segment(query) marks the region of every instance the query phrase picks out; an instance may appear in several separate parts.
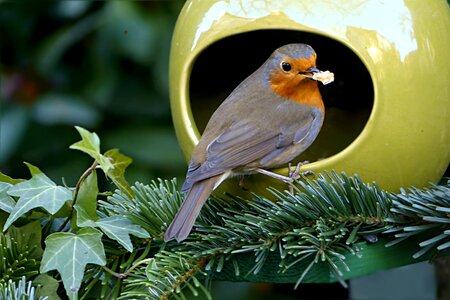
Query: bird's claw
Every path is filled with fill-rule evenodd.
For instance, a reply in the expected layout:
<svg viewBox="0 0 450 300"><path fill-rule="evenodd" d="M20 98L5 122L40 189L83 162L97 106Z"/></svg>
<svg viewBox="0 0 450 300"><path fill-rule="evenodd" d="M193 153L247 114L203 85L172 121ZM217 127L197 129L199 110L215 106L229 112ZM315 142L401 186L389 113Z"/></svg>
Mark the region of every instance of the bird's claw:
<svg viewBox="0 0 450 300"><path fill-rule="evenodd" d="M289 171L287 176L293 180L295 180L301 178L301 175L314 175L314 172L308 170L304 172L300 172L301 167L304 165L309 163L309 161L302 161L304 162L299 162L296 166L294 170L292 170L292 163L289 163L288 166Z"/></svg>
<svg viewBox="0 0 450 300"><path fill-rule="evenodd" d="M304 162L299 162L296 166L294 170L292 170L292 163L289 163L288 166L288 178L290 178L290 181L286 183L290 184L289 185L289 190L292 194L293 192L293 187L292 183L296 180L301 178L303 176L311 175L315 175L313 171L309 170L303 171L305 172L300 172L301 167L304 165L309 163L309 161L302 161Z"/></svg>

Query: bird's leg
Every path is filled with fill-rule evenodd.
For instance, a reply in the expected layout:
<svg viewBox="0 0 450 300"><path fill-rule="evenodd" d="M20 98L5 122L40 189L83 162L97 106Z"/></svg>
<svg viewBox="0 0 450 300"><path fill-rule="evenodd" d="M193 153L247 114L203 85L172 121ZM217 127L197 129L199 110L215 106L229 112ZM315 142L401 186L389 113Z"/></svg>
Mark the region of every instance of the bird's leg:
<svg viewBox="0 0 450 300"><path fill-rule="evenodd" d="M297 179L301 178L300 174L306 175L315 174L311 171L307 171L300 173L300 168L305 164L309 163L309 161L305 161L297 164L296 168L292 172L291 163L288 164L288 176L281 175L261 168L256 169L256 172L269 176L273 178L278 179L287 183L290 183Z"/></svg>
<svg viewBox="0 0 450 300"><path fill-rule="evenodd" d="M299 176L299 171L303 163L298 163L296 166L294 171L292 171L292 164L290 161L288 164L288 175L290 178L297 179L301 176Z"/></svg>
<svg viewBox="0 0 450 300"><path fill-rule="evenodd" d="M291 175L291 171L289 168L289 176L285 176L275 173L263 169L259 169L259 168L255 170L260 173L274 178L282 181L288 184L288 188L290 193L293 194L293 181L298 178L293 178Z"/></svg>
<svg viewBox="0 0 450 300"><path fill-rule="evenodd" d="M282 181L288 183L294 182L292 181L294 180L290 177L281 175L264 169L258 168L255 171L257 172L271 177Z"/></svg>
<svg viewBox="0 0 450 300"><path fill-rule="evenodd" d="M296 166L293 172L291 167L292 165L290 162L288 165L289 172L288 175L293 180L299 179L301 176L299 175L314 175L314 172L309 170L308 170L304 172L300 173L300 168L304 165L308 163L309 163L309 161L305 161L303 162L299 162ZM293 187L292 184L290 185L289 186L289 191L292 195L293 191Z"/></svg>
<svg viewBox="0 0 450 300"><path fill-rule="evenodd" d="M288 164L288 170L289 168L288 176L284 176L261 168L256 169L256 172L263 174L282 181L288 184L289 184L289 190L292 194L293 193L293 189L292 184L295 180L301 178L300 174L307 175L314 174L314 172L310 171L309 170L304 172L300 173L300 168L305 164L309 163L309 161L305 161L303 162L299 162L296 166L296 168L292 172L291 163Z"/></svg>
<svg viewBox="0 0 450 300"><path fill-rule="evenodd" d="M299 175L314 175L314 172L310 170L305 171L300 173L300 168L304 165L309 163L309 161L304 161L298 163L295 168L293 172L291 166L293 165L290 163L289 162L288 167L289 171L288 176L294 179L298 179L302 176Z"/></svg>

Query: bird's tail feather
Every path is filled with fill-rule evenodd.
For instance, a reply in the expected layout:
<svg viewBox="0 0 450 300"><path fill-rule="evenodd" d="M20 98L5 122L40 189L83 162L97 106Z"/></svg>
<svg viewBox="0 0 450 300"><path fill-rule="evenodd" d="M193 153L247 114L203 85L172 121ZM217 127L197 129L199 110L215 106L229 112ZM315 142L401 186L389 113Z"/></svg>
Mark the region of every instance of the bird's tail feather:
<svg viewBox="0 0 450 300"><path fill-rule="evenodd" d="M176 215L166 231L163 240L168 241L174 238L179 242L187 238L203 205L222 176L219 175L194 183L191 188L187 193L185 199Z"/></svg>

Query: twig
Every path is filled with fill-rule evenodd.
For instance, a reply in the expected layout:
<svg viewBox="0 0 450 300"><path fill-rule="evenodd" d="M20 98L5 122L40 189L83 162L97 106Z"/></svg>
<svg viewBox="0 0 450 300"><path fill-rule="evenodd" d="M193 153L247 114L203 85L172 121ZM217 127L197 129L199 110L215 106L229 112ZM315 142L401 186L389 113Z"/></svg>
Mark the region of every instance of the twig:
<svg viewBox="0 0 450 300"><path fill-rule="evenodd" d="M82 174L78 181L76 185L72 204L71 209L72 207L70 214L66 219L63 224L59 227L58 232L63 230L66 226L71 218L72 218L73 212L73 208L76 202L80 188L82 183L95 169L98 165L99 165L97 161L94 161L92 165Z"/></svg>

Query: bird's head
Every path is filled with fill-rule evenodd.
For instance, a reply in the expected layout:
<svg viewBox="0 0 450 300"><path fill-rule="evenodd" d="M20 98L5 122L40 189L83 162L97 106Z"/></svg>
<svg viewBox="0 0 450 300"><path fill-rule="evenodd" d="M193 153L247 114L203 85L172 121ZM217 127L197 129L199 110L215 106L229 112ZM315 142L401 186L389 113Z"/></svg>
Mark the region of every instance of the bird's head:
<svg viewBox="0 0 450 300"><path fill-rule="evenodd" d="M309 90L312 92L318 91L314 75L315 73L319 73L320 71L316 66L316 54L311 46L304 44L289 44L276 49L266 63L266 67L265 69L270 87L275 93L283 97L295 100L302 95L298 94Z"/></svg>
<svg viewBox="0 0 450 300"><path fill-rule="evenodd" d="M316 54L311 46L304 44L289 44L284 46L283 46L274 51L269 60L270 80L273 82L279 80L285 80L299 82L305 79L311 79L314 73L321 72L316 67Z"/></svg>

